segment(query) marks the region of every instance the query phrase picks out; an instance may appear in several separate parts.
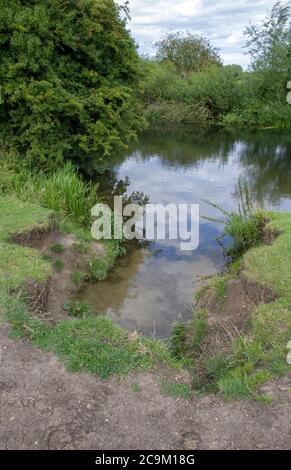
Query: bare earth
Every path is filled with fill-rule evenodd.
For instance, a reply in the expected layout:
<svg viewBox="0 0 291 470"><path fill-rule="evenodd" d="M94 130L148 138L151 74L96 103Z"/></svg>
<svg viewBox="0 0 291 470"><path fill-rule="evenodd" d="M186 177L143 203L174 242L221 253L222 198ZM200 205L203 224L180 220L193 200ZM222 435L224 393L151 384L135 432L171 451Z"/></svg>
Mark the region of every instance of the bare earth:
<svg viewBox="0 0 291 470"><path fill-rule="evenodd" d="M95 376L81 373L71 375L65 368L52 354L39 351L25 340L15 341L8 338L8 325L2 324L0 328L1 361L0 368L0 449L81 449L110 450L148 449L163 450L192 449L285 449L291 448L291 376L265 386L264 391L274 398L271 406L253 402L225 402L221 398L212 396L197 397L190 401L165 397L160 393L157 374L138 375L121 381L114 379L102 381ZM141 387L141 392L134 392L131 387L136 381Z"/></svg>

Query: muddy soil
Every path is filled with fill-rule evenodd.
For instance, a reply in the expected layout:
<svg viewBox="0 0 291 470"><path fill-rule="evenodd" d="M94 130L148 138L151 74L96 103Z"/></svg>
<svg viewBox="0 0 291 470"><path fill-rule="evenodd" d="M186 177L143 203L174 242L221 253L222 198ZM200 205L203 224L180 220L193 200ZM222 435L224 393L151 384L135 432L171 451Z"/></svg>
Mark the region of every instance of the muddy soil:
<svg viewBox="0 0 291 470"><path fill-rule="evenodd" d="M8 326L3 323L0 327L1 358L0 371L0 449L142 449L174 450L181 449L288 449L291 445L291 376L267 385L263 390L274 400L270 406L253 402L226 402L218 396L197 397L191 400L176 399L163 396L160 392L158 373L130 376L123 380L112 379L105 382L94 376L83 373L70 374L53 354L41 352L25 340L14 341L8 337ZM133 383L139 383L141 392L134 392L131 387Z"/></svg>

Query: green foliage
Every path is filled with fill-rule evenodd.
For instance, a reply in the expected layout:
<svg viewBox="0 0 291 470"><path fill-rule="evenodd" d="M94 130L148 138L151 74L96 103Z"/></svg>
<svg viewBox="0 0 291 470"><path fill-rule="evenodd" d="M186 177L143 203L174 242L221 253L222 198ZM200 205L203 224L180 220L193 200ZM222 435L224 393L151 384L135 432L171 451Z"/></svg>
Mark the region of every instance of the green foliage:
<svg viewBox="0 0 291 470"><path fill-rule="evenodd" d="M88 224L91 219L91 209L98 201L98 187L91 182L87 183L83 179L77 172L71 163L67 163L62 167L48 174L44 173L34 173L13 161L7 163L1 162L2 178L2 183L0 189L4 194L14 194L21 199L25 201L36 201L44 207L54 210L80 224Z"/></svg>
<svg viewBox="0 0 291 470"><path fill-rule="evenodd" d="M11 325L11 336L17 338L28 335L34 345L44 350L53 352L66 363L69 370L75 372L82 370L96 374L105 380L112 375L123 375L136 371L149 370L159 363L176 366L176 362L172 361L163 343L139 337L133 340L126 331L113 324L111 320L102 316L85 316L80 319L69 319L58 323L50 328L39 320L28 315L25 305L19 298L12 298L5 293L0 292L0 310L5 313Z"/></svg>
<svg viewBox="0 0 291 470"><path fill-rule="evenodd" d="M106 279L110 270L111 270L115 263L118 257L124 255L125 250L120 240L111 240L104 243L106 251L106 255L97 257L93 259L88 262L87 267L89 274L90 281L101 281Z"/></svg>
<svg viewBox="0 0 291 470"><path fill-rule="evenodd" d="M236 211L228 212L218 205L207 201L207 203L218 210L223 214L224 218L223 220L220 219L206 218L210 220L225 224L223 235L217 239L220 243L221 239L227 236L231 237L233 241L232 245L227 248L227 253L233 257L238 257L243 253L255 246L262 240L264 232L264 227L266 219L266 215L263 211L258 209L255 205L252 194L247 183L239 179L234 195L237 205Z"/></svg>
<svg viewBox="0 0 291 470"><path fill-rule="evenodd" d="M180 360L186 357L193 358L199 351L204 341L207 332L208 326L208 313L204 310L198 310L194 312L193 319L186 324L182 323L175 323L172 329L170 341L170 349L172 356Z"/></svg>
<svg viewBox="0 0 291 470"><path fill-rule="evenodd" d="M67 311L70 316L75 317L81 318L92 313L89 305L85 302L83 301L73 301L64 305L64 309Z"/></svg>
<svg viewBox="0 0 291 470"><path fill-rule="evenodd" d="M157 51L156 58L159 61L173 64L180 74L188 75L192 72L197 72L208 69L214 65L221 66L221 60L218 49L212 46L210 42L207 38L189 32L185 34L184 33L169 33L156 44Z"/></svg>
<svg viewBox="0 0 291 470"><path fill-rule="evenodd" d="M57 272L62 272L64 268L64 262L58 259L53 262L55 263L53 263L55 268Z"/></svg>
<svg viewBox="0 0 291 470"><path fill-rule="evenodd" d="M172 382L169 381L164 379L161 379L160 383L161 389L161 393L167 396L169 396L175 398L189 399L191 395L191 389L190 385L186 383Z"/></svg>
<svg viewBox="0 0 291 470"><path fill-rule="evenodd" d="M255 307L250 317L247 332L237 332L230 340L226 351L211 351L194 358L190 366L193 373L193 387L198 390L203 390L222 393L226 399L257 399L266 401L266 397L258 394L257 390L262 384L271 379L287 373L290 367L287 363L287 344L291 337L291 325L290 304L291 300L290 289L291 276L290 272L291 254L290 248L291 242L291 215L283 214L271 214L271 223L268 228L281 231L281 235L277 238L271 246L261 245L253 248L243 255L241 268L243 276L256 283L270 286L278 297L275 301ZM191 356L191 343L189 339L189 332L184 332L183 338L188 337L188 341L183 343L183 355Z"/></svg>
<svg viewBox="0 0 291 470"><path fill-rule="evenodd" d="M50 250L55 253L63 253L65 249L64 245L63 245L60 243L53 243L55 244L51 245Z"/></svg>
<svg viewBox="0 0 291 470"><path fill-rule="evenodd" d="M85 272L75 271L71 273L71 279L73 283L80 287L81 287L85 280L86 276Z"/></svg>
<svg viewBox="0 0 291 470"><path fill-rule="evenodd" d="M41 0L26 2L18 0L0 0L0 76L1 92L0 125L2 139L6 145L17 150L27 163L39 166L56 167L65 159L69 158L81 163L89 159L99 160L108 156L112 151L124 148L126 142L133 138L140 125L138 107L135 97L138 84L138 58L135 45L126 28L126 23L119 7L111 0L65 0Z"/></svg>
<svg viewBox="0 0 291 470"><path fill-rule="evenodd" d="M151 61L145 59L142 63L143 80L141 98L146 106L145 118L151 123L163 121L176 122L187 122L194 124L219 123L227 126L246 127L267 127L291 128L291 106L286 103L287 83L291 77L291 25L290 2L276 2L271 14L261 25L248 26L246 30L247 42L246 46L252 58L251 69L246 73L239 65L221 66L217 53L208 42L195 35L178 33L171 33L157 43L158 51L156 59ZM200 59L193 59L201 47L204 51Z"/></svg>

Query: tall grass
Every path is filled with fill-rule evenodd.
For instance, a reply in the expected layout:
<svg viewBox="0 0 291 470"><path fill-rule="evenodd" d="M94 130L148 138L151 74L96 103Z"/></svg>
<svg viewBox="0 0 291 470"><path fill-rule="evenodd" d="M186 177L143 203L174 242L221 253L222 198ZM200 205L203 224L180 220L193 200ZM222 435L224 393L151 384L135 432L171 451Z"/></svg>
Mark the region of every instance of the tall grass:
<svg viewBox="0 0 291 470"><path fill-rule="evenodd" d="M84 181L82 177L78 174L72 164L68 163L64 166L54 172L49 174L41 173L33 173L26 168L15 166L11 162L7 163L0 162L2 171L0 181L0 192L7 194L13 193L23 200L37 201L42 206L61 213L79 223L84 225L90 218L91 207L98 202L98 186Z"/></svg>
<svg viewBox="0 0 291 470"><path fill-rule="evenodd" d="M230 212L225 210L220 206L207 200L203 201L219 211L223 215L222 219L216 218L204 217L205 219L219 223L225 224L223 235L217 238L217 241L223 245L221 241L224 237L230 236L233 241L231 246L226 249L227 254L235 258L241 255L251 248L257 245L262 240L264 232L264 227L266 219L266 215L264 211L256 205L252 194L248 184L240 179L233 196L236 202L236 209Z"/></svg>

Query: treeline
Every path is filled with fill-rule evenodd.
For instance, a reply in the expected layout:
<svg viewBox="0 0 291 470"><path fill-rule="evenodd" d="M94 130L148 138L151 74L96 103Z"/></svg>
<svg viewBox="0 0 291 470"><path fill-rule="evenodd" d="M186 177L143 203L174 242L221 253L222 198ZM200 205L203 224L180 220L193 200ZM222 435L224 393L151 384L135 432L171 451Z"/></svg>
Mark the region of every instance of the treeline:
<svg viewBox="0 0 291 470"><path fill-rule="evenodd" d="M150 122L188 122L202 125L212 122L228 125L259 127L277 127L286 128L291 127L291 106L287 104L287 84L291 77L291 17L290 2L276 2L270 15L262 24L247 27L245 31L246 39L246 50L252 59L249 71L245 71L238 65L223 66L218 51L203 37L191 34L171 33L156 44L157 52L153 59L144 59L142 64L144 81L142 98L146 107L145 115Z"/></svg>
<svg viewBox="0 0 291 470"><path fill-rule="evenodd" d="M290 2L277 2L264 24L246 28L247 48L252 58L251 69L245 73L239 65L223 66L219 51L204 37L194 34L171 33L157 43L157 53L154 59L139 59L136 46L127 28L128 11L127 2L121 7L112 0L33 0L0 0L0 143L2 152L16 156L21 163L34 169L55 169L70 159L76 167L92 166L100 170L109 156L125 148L144 126L146 122L187 122L204 125L212 122L238 126L291 127L291 106L286 103L286 84L291 78L291 35Z"/></svg>

